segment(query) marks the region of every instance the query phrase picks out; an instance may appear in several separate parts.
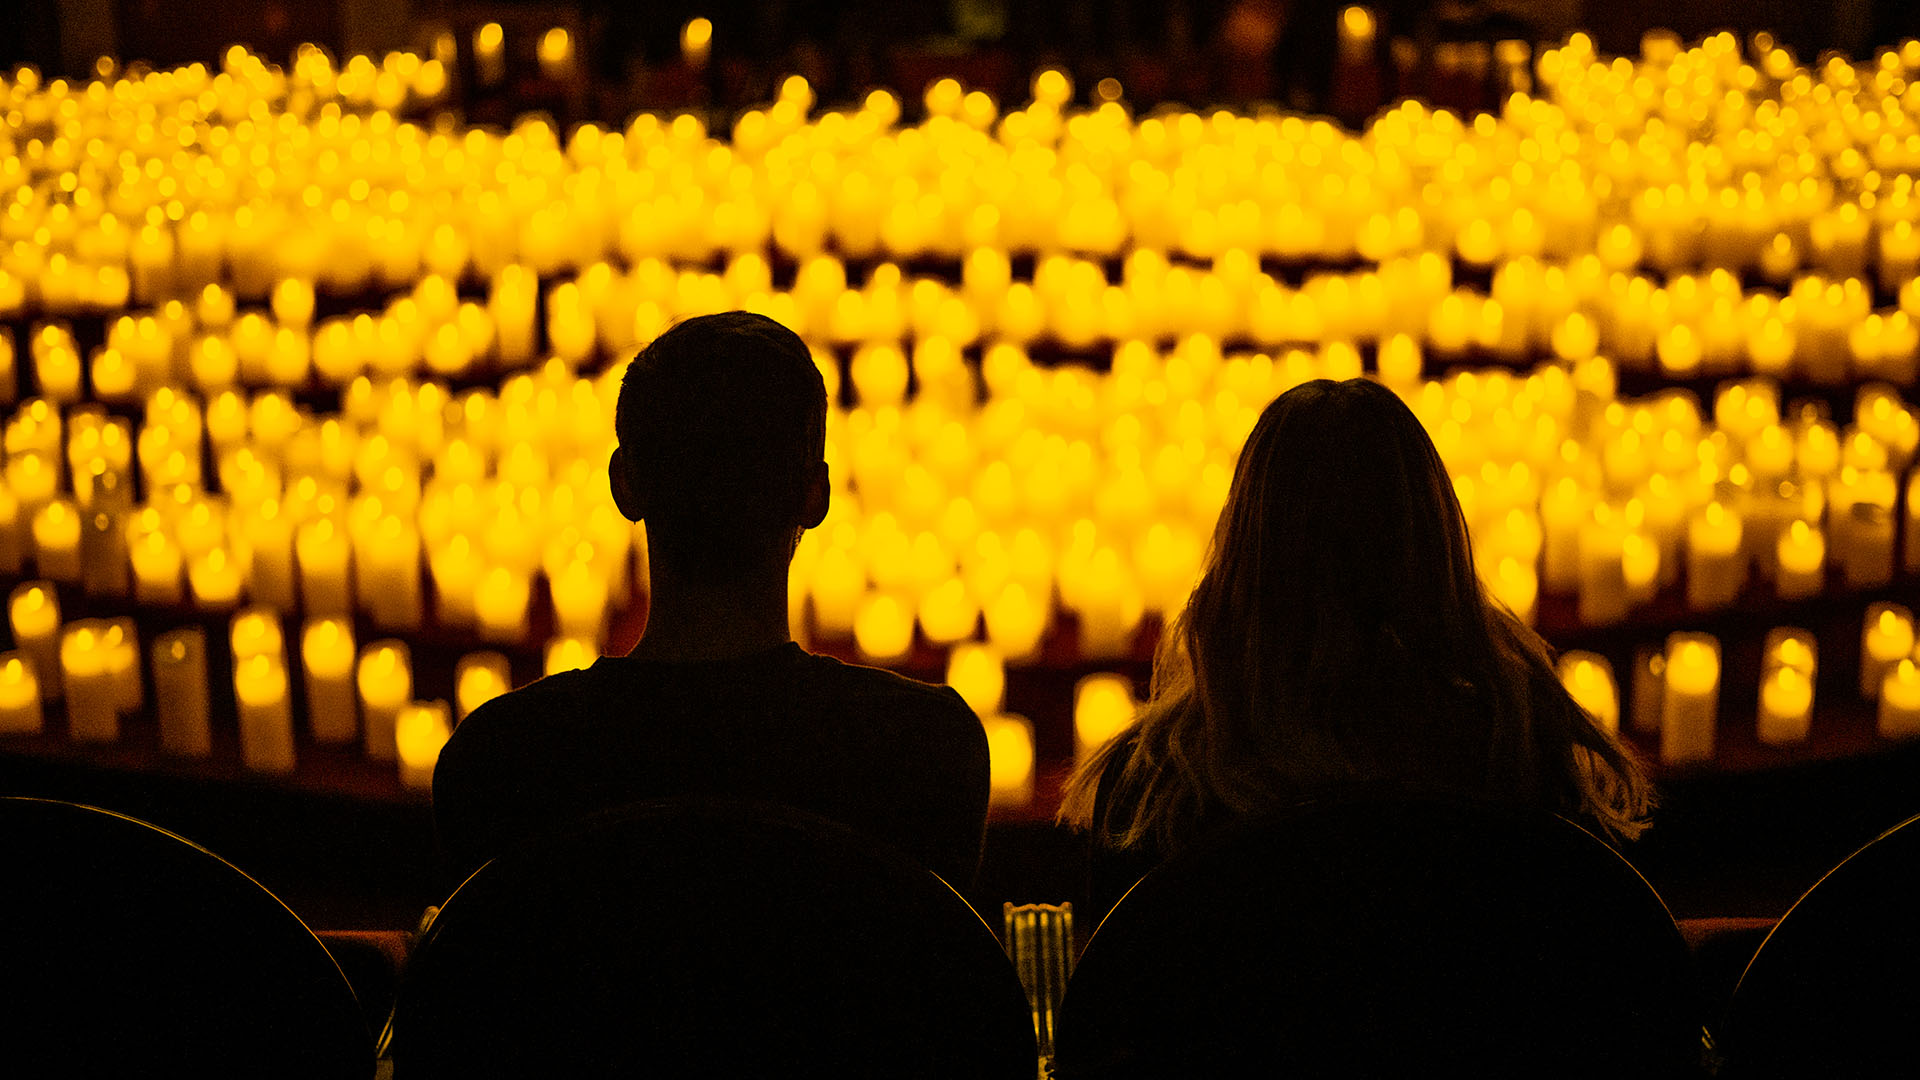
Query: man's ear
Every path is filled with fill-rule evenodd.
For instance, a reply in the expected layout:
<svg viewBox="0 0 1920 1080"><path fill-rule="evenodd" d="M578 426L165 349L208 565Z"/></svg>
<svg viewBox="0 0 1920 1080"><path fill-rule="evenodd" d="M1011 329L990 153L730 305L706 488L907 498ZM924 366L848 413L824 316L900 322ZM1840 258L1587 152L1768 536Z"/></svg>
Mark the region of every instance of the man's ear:
<svg viewBox="0 0 1920 1080"><path fill-rule="evenodd" d="M638 522L644 519L646 512L645 500L632 483L623 450L617 447L611 454L608 470L611 489L616 506L628 520Z"/></svg>
<svg viewBox="0 0 1920 1080"><path fill-rule="evenodd" d="M802 499L800 525L805 529L811 529L820 525L828 513L831 501L829 471L823 460L814 464L808 471Z"/></svg>

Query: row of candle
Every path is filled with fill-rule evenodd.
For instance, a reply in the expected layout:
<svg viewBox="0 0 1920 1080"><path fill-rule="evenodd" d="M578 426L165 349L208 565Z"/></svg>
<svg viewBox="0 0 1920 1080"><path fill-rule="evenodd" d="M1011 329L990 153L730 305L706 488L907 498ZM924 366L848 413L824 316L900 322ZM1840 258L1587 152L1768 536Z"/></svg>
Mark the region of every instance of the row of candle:
<svg viewBox="0 0 1920 1080"><path fill-rule="evenodd" d="M455 703L412 701L412 670L404 642L375 642L355 653L350 624L335 618L309 619L299 640L307 726L314 743L351 743L358 734L373 761L397 761L404 783L424 788L453 723L509 686L506 659L495 653L471 653L457 665ZM139 708L141 689L136 642L121 621L81 620L58 629L59 661L46 668L48 616L59 626L52 585L34 582L15 591L8 608L20 649L0 656L0 734L40 731L42 697L65 697L69 736L78 741L114 741L118 715ZM1632 714L1635 727L1658 733L1661 760L1678 765L1712 758L1719 719L1721 646L1710 634L1675 633L1634 670ZM294 769L293 708L280 621L272 611L255 608L231 621L231 658L242 761L250 769L280 773ZM945 676L982 719L988 737L993 804L1023 807L1033 799L1035 756L1032 721L1003 711L1005 678L1003 657L992 645L973 643L951 649ZM1862 632L1860 676L1863 694L1877 700L1877 731L1887 739L1920 735L1920 660L1911 611L1879 603L1868 608ZM204 632L193 626L163 634L154 642L151 659L162 747L176 756L206 756L211 746ZM1818 646L1806 631L1782 627L1768 634L1763 650L1757 733L1761 742L1781 746L1805 740L1810 732ZM1130 723L1139 707L1128 679L1097 672L1078 681L1073 704L1074 757L1078 760ZM1621 727L1621 696L1609 661L1595 654L1569 651L1558 661L1561 680L1575 699L1609 732ZM578 639L556 639L547 652L546 672L590 664L594 649Z"/></svg>
<svg viewBox="0 0 1920 1080"><path fill-rule="evenodd" d="M1858 277L1871 249L1889 292L1920 264L1919 209L1898 148L1916 139L1904 68L1877 65L1869 79L1845 64L1764 76L1717 39L1685 53L1605 64L1581 36L1540 58L1547 99L1514 95L1499 116L1462 120L1407 102L1358 137L1306 119L1183 113L1136 122L1118 102L1066 117L1059 73L1042 73L1029 106L1001 116L943 82L927 90L928 120L897 132L898 99L878 90L857 109L808 120L812 90L790 78L771 108L744 113L724 143L693 118L638 117L623 133L583 124L564 140L542 119L525 120L511 134L419 128L379 108L366 117L324 100L372 69L359 57L336 80L323 53L304 51L291 81L240 52L218 76L197 68L80 86L23 75L0 86L25 123L4 149L21 194L0 218L7 274L23 301L74 300L103 268L115 282L103 298L156 298L218 280L225 266L249 297L280 277L318 279L344 291L407 282L420 271L493 274L518 259L544 274L588 266L612 254L703 262L713 251L817 254L829 244L851 255L1062 249L1116 256L1130 249L1380 259L1437 250L1483 266L1544 254L1567 260L1591 251L1606 268L1756 265L1783 279L1805 255L1832 277ZM1742 125L1683 124L1647 108L1648 91L1662 84L1683 113L1736 101ZM1594 81L1620 84L1611 95L1590 94ZM391 56L388 68L436 64Z"/></svg>
<svg viewBox="0 0 1920 1080"><path fill-rule="evenodd" d="M25 404L7 426L7 489L0 515L0 565L20 569L29 553L44 575L152 602L231 607L244 597L316 615L366 609L379 625L405 630L424 621L423 567L437 586L436 618L505 641L523 636L533 575L544 572L563 633L598 641L608 609L627 595L634 531L611 507L602 466L612 378L581 379L558 366L453 400L436 385L354 383L339 418L304 418L283 396L224 394L206 408L171 390L154 395L137 440L126 420L75 410L63 446L74 498L61 495L62 418L42 400ZM836 508L795 557L793 610L801 628L854 639L871 659L898 659L912 645L914 624L937 645L972 636L981 619L1010 657L1031 654L1055 604L1078 614L1088 655L1124 652L1145 613L1174 611L1191 583L1239 443L1262 402L1302 378L1358 374L1358 355L1334 349L1277 364L1265 356L1226 356L1196 337L1168 354L1124 349L1104 379L1076 367L1045 372L1009 346L988 351L981 368L991 401L976 412L965 393L942 395L939 361L971 382L956 353L917 349L922 389L911 405L832 412L828 435ZM1521 379L1496 370L1404 386L1452 468L1490 587L1525 616L1541 589L1577 593L1583 622L1613 622L1687 569L1688 603L1702 610L1732 603L1752 570L1790 599L1820 591L1829 562L1847 588L1870 588L1920 566L1911 479L1905 484L1906 549L1895 552L1904 471L1914 454L1914 415L1893 390L1863 388L1849 430L1808 415L1782 426L1777 391L1765 382L1731 383L1716 397L1711 431L1684 391L1633 404L1607 399L1605 362L1592 359L1570 370L1548 365ZM130 447L150 466L159 447L178 468L145 472L148 505L131 505ZM221 496L197 487L201 440L220 447ZM1549 437L1519 447L1502 445L1523 416ZM516 430L554 447L554 459L512 437ZM475 423L499 409L508 424Z"/></svg>
<svg viewBox="0 0 1920 1080"><path fill-rule="evenodd" d="M1635 729L1658 733L1661 759L1676 764L1708 760L1714 753L1721 681L1721 645L1712 635L1676 631L1659 650L1643 650L1633 670L1631 716ZM1895 603L1869 605L1862 626L1860 677L1861 696L1876 703L1876 729L1883 738L1909 738L1920 734L1920 647L1916 647L1913 612ZM1783 627L1770 631L1763 645L1756 725L1756 738L1770 746L1803 742L1810 732L1819 649L1813 635L1803 630ZM1619 731L1623 709L1620 692L1611 664L1602 656L1583 651L1568 651L1557 661L1561 680L1575 700L1609 731Z"/></svg>
<svg viewBox="0 0 1920 1080"><path fill-rule="evenodd" d="M1920 369L1920 285L1900 289L1899 305L1876 312L1858 279L1797 278L1789 295L1749 291L1724 272L1668 282L1604 270L1592 255L1569 265L1521 259L1501 266L1488 293L1451 286L1447 264L1431 256L1391 260L1376 271L1311 276L1298 290L1269 277L1242 251L1215 261L1212 270L1172 264L1146 248L1128 256L1118 285L1095 263L1059 255L1040 260L1031 282L1013 279L1005 254L981 248L966 259L958 286L881 263L854 289L836 256L817 256L802 265L790 290L773 290L767 261L757 253L738 256L719 274L646 259L626 273L601 262L547 290L544 341L535 332L539 285L531 270L511 265L495 277L488 302L462 301L449 279L430 273L378 311L332 317L312 325L313 285L297 278L276 285L271 312L236 309L234 295L213 283L190 305L178 300L114 319L105 343L83 359L63 323L37 324L24 347L0 328L0 386L17 366L28 366L43 396L56 400L138 401L164 385L189 385L210 396L237 386L344 387L363 375L458 378L493 369L531 367L543 352L573 365L627 354L679 318L742 307L767 314L820 345L899 354L905 341L956 347L1053 341L1078 350L1200 336L1261 346L1375 344L1383 351L1424 350L1443 362L1483 354L1517 363L1545 354L1575 363L1603 352L1624 367L1680 379L1750 373L1836 385L1872 379L1907 385ZM855 368L855 392L863 403L888 404L905 395L904 372L877 362L868 378Z"/></svg>
<svg viewBox="0 0 1920 1080"><path fill-rule="evenodd" d="M404 783L427 787L438 752L457 720L510 687L507 657L491 651L468 654L456 666L454 703L413 700L413 673L407 645L396 638L372 642L356 651L351 621L324 615L305 620L292 661L278 613L264 607L237 612L230 621L231 676L242 762L251 770L279 773L295 768L294 715L301 714L314 744L360 744L368 760L397 763ZM120 737L120 718L145 707L138 636L132 618L61 621L57 585L41 581L22 583L9 596L8 614L16 649L0 656L0 734L30 734L42 730L44 702L62 701L69 738L82 742L113 742ZM206 757L212 747L208 649L203 628L188 626L157 635L148 651L161 749L176 756ZM297 710L291 692L290 663L298 665L305 698Z"/></svg>

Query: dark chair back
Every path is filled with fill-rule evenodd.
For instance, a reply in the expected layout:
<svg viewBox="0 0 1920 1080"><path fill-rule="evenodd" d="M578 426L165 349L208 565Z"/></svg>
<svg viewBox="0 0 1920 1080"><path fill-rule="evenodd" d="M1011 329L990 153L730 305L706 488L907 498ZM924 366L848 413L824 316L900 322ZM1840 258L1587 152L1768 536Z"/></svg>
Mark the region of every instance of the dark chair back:
<svg viewBox="0 0 1920 1080"><path fill-rule="evenodd" d="M1777 1077L1913 1075L1917 1067L1914 1034L1920 1023L1920 920L1915 917L1915 897L1920 894L1920 818L1903 821L1841 862L1800 898L1759 946L1733 993L1724 1022L1715 1030L1725 1062L1720 1076L1742 1080Z"/></svg>
<svg viewBox="0 0 1920 1080"><path fill-rule="evenodd" d="M600 817L567 836L496 859L479 870L448 900L412 958L400 988L391 1041L396 1080L544 1075L684 1077L810 1075L842 1077L1031 1078L1037 1062L1031 1013L1019 980L992 933L967 903L940 879L841 826L793 810L722 804L651 804Z"/></svg>
<svg viewBox="0 0 1920 1080"><path fill-rule="evenodd" d="M1632 866L1596 837L1553 815L1459 802L1408 799L1310 807L1234 831L1172 860L1134 886L1093 935L1068 986L1057 1028L1057 1067L1062 1080L1190 1075L1641 1077L1689 1074L1699 1064L1700 1038L1685 944L1662 900Z"/></svg>
<svg viewBox="0 0 1920 1080"><path fill-rule="evenodd" d="M374 1047L350 986L320 940L270 892L220 857L150 824L97 808L40 799L0 798L0 865L7 868L0 890L0 1019L0 1074L12 1076L108 1077L147 1076L265 1077L328 1080L371 1077Z"/></svg>

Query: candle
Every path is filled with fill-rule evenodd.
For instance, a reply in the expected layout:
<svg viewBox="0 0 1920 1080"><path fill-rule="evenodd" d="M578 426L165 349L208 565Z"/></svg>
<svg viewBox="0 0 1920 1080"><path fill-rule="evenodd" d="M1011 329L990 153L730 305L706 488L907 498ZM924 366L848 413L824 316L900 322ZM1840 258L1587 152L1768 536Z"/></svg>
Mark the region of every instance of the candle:
<svg viewBox="0 0 1920 1080"><path fill-rule="evenodd" d="M978 716L987 717L998 714L1002 708L1005 685L1004 665L999 651L988 644L970 643L957 646L950 652L945 681L956 690Z"/></svg>
<svg viewBox="0 0 1920 1080"><path fill-rule="evenodd" d="M489 22L475 30L473 36L473 54L478 80L482 86L492 86L501 82L505 76L504 35L502 25L496 22Z"/></svg>
<svg viewBox="0 0 1920 1080"><path fill-rule="evenodd" d="M287 668L276 656L256 655L238 663L234 672L234 688L239 717L239 732L242 761L247 768L257 771L283 773L294 769L294 750Z"/></svg>
<svg viewBox="0 0 1920 1080"><path fill-rule="evenodd" d="M115 709L120 714L130 714L140 710L145 700L139 661L139 642L135 621L130 617L102 620L100 644L104 668L110 685Z"/></svg>
<svg viewBox="0 0 1920 1080"><path fill-rule="evenodd" d="M0 734L36 734L42 730L44 721L39 688L32 660L19 651L0 652Z"/></svg>
<svg viewBox="0 0 1920 1080"><path fill-rule="evenodd" d="M988 639L1007 660L1019 661L1035 657L1049 621L1049 606L1047 602L1033 598L1024 585L1016 581L1005 584L995 599L984 608Z"/></svg>
<svg viewBox="0 0 1920 1080"><path fill-rule="evenodd" d="M351 613L349 582L351 561L351 545L331 519L323 517L300 526L295 536L295 554L304 609L309 615L347 615Z"/></svg>
<svg viewBox="0 0 1920 1080"><path fill-rule="evenodd" d="M402 783L410 789L430 790L438 756L451 734L448 704L444 701L411 702L400 711L395 724L395 744Z"/></svg>
<svg viewBox="0 0 1920 1080"><path fill-rule="evenodd" d="M835 544L822 551L814 569L809 593L815 633L821 636L842 638L852 633L866 588L866 572L853 552Z"/></svg>
<svg viewBox="0 0 1920 1080"><path fill-rule="evenodd" d="M1762 676L1758 722L1758 738L1763 742L1775 745L1804 741L1809 731L1813 696L1813 684L1809 676L1795 667L1783 665Z"/></svg>
<svg viewBox="0 0 1920 1080"><path fill-rule="evenodd" d="M523 639L527 631L527 616L530 593L530 582L528 576L503 567L495 567L484 576L474 597L474 609L482 638L502 642L517 642Z"/></svg>
<svg viewBox="0 0 1920 1080"><path fill-rule="evenodd" d="M97 620L83 619L70 624L62 633L60 645L60 667L67 710L70 737L77 741L109 742L118 738L119 730L113 687L100 647L100 624Z"/></svg>
<svg viewBox="0 0 1920 1080"><path fill-rule="evenodd" d="M853 625L855 643L863 658L876 663L898 662L910 654L913 642L913 617L911 609L889 593L870 593L861 604Z"/></svg>
<svg viewBox="0 0 1920 1080"><path fill-rule="evenodd" d="M1795 519L1780 535L1777 545L1777 565L1776 590L1781 599L1802 599L1819 593L1824 586L1826 546L1823 532L1805 520Z"/></svg>
<svg viewBox="0 0 1920 1080"><path fill-rule="evenodd" d="M358 731L357 705L353 676L356 652L351 622L343 616L308 618L302 633L301 646L308 722L314 741L322 743L347 743L353 740Z"/></svg>
<svg viewBox="0 0 1920 1080"><path fill-rule="evenodd" d="M1590 626L1603 625L1619 621L1627 613L1628 601L1623 562L1625 527L1620 515L1611 504L1597 503L1592 509L1578 536L1579 582L1576 611L1581 622Z"/></svg>
<svg viewBox="0 0 1920 1080"><path fill-rule="evenodd" d="M561 636L550 640L545 650L543 673L549 676L568 671L583 670L591 666L597 658L598 652L593 644L583 639Z"/></svg>
<svg viewBox="0 0 1920 1080"><path fill-rule="evenodd" d="M35 581L21 584L12 591L9 602L9 616L15 646L21 654L31 660L44 698L54 700L61 697L60 634L61 620L58 596L51 582Z"/></svg>
<svg viewBox="0 0 1920 1080"><path fill-rule="evenodd" d="M1562 477L1543 494L1540 511L1543 531L1541 584L1547 591L1561 593L1575 592L1580 582L1580 540L1584 524L1589 520L1594 497L1574 477Z"/></svg>
<svg viewBox="0 0 1920 1080"><path fill-rule="evenodd" d="M72 503L63 498L55 498L38 509L33 516L31 531L34 542L36 567L42 576L60 582L79 583L82 576L81 543L81 520Z"/></svg>
<svg viewBox="0 0 1920 1080"><path fill-rule="evenodd" d="M990 805L1019 808L1031 804L1034 787L1034 745L1033 726L1027 718L1009 714L987 716L982 722L986 732L990 762Z"/></svg>
<svg viewBox="0 0 1920 1080"><path fill-rule="evenodd" d="M1810 679L1817 673L1817 644L1813 635L1806 630L1790 627L1779 627L1770 631L1765 640L1762 657L1763 672L1779 667L1794 667Z"/></svg>
<svg viewBox="0 0 1920 1080"><path fill-rule="evenodd" d="M1089 754L1105 744L1132 723L1137 708L1130 681L1118 674L1101 672L1085 676L1076 683L1074 697L1075 760L1084 761Z"/></svg>
<svg viewBox="0 0 1920 1080"><path fill-rule="evenodd" d="M1862 634L1860 683L1862 696L1871 701L1876 696L1888 671L1902 660L1908 658L1915 648L1915 626L1911 610L1899 605L1890 603L1875 603L1866 608Z"/></svg>
<svg viewBox="0 0 1920 1080"><path fill-rule="evenodd" d="M241 520L240 529L250 554L247 593L251 600L285 611L292 611L297 599L294 548L294 521L289 507L278 498L266 498Z"/></svg>
<svg viewBox="0 0 1920 1080"><path fill-rule="evenodd" d="M597 648L604 638L609 584L605 577L587 559L573 558L556 574L549 574L550 591L557 627L561 634L589 641Z"/></svg>
<svg viewBox="0 0 1920 1080"><path fill-rule="evenodd" d="M488 651L467 654L460 659L456 667L455 682L455 703L457 720L462 721L482 704L507 692L510 688L511 680L509 663L506 657L500 653Z"/></svg>
<svg viewBox="0 0 1920 1080"><path fill-rule="evenodd" d="M197 627L184 627L159 634L151 650L156 710L162 749L168 753L182 756L205 757L210 753L209 694L204 631Z"/></svg>
<svg viewBox="0 0 1920 1080"><path fill-rule="evenodd" d="M380 761L392 761L396 758L395 727L400 710L412 700L413 682L408 646L395 638L369 643L361 652L357 672L360 705L364 721L364 748L369 758Z"/></svg>
<svg viewBox="0 0 1920 1080"><path fill-rule="evenodd" d="M1885 675L1880 688L1877 728L1883 738L1907 738L1920 734L1920 670L1912 659L1903 659Z"/></svg>
<svg viewBox="0 0 1920 1080"><path fill-rule="evenodd" d="M956 577L942 582L921 598L918 611L918 623L927 640L936 645L952 645L973 635L978 628L980 611L963 579Z"/></svg>
<svg viewBox="0 0 1920 1080"><path fill-rule="evenodd" d="M1742 556L1742 521L1717 500L1707 504L1703 511L1689 522L1687 534L1687 596L1689 608L1701 610L1731 605L1738 596L1746 575L1746 561Z"/></svg>
<svg viewBox="0 0 1920 1080"><path fill-rule="evenodd" d="M1557 671L1561 681L1571 697L1586 711L1603 730L1613 734L1619 730L1620 708L1618 691L1610 663L1598 654L1581 651L1569 651L1561 656L1557 665Z"/></svg>
<svg viewBox="0 0 1920 1080"><path fill-rule="evenodd" d="M1713 756L1721 660L1719 642L1711 635L1682 632L1668 635L1661 724L1661 760L1671 763L1707 760Z"/></svg>
<svg viewBox="0 0 1920 1080"><path fill-rule="evenodd" d="M148 605L177 605L183 598L183 553L162 528L145 525L137 519L129 524L129 557L134 579L134 594L137 602Z"/></svg>
<svg viewBox="0 0 1920 1080"><path fill-rule="evenodd" d="M710 55L714 28L712 22L704 17L697 17L685 23L681 35L681 55L686 66L697 71L705 67Z"/></svg>
<svg viewBox="0 0 1920 1080"><path fill-rule="evenodd" d="M118 511L99 510L85 515L81 540L82 586L89 596L125 596L130 588L131 565L125 525Z"/></svg>
<svg viewBox="0 0 1920 1080"><path fill-rule="evenodd" d="M188 561L187 570L188 583L196 605L204 610L225 610L239 603L243 581L243 566L230 556L224 547L216 547Z"/></svg>

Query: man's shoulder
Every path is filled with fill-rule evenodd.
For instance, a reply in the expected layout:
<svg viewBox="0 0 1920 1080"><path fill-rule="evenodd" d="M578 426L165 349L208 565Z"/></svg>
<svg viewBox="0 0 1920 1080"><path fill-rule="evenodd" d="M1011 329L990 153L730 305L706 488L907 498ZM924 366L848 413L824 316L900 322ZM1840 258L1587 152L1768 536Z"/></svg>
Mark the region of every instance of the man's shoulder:
<svg viewBox="0 0 1920 1080"><path fill-rule="evenodd" d="M462 721L456 731L487 732L519 730L529 725L580 715L582 707L610 693L606 673L596 673L593 668L553 673L502 694L480 705Z"/></svg>
<svg viewBox="0 0 1920 1080"><path fill-rule="evenodd" d="M806 653L804 661L816 693L823 704L838 704L861 712L977 728L979 723L963 699L951 687L923 682L889 670L847 663L828 656Z"/></svg>

